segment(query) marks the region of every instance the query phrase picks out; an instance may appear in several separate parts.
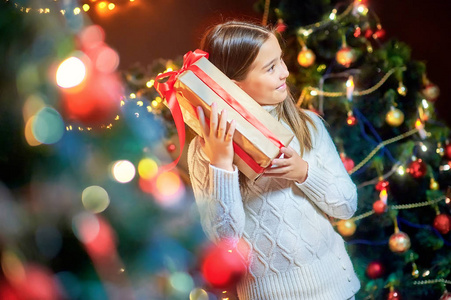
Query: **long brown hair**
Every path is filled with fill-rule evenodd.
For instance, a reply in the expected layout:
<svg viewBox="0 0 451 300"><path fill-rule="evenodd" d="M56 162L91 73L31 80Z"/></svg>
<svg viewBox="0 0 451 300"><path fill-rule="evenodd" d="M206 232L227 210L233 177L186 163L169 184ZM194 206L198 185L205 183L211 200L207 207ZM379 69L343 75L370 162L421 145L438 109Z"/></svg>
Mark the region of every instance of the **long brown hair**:
<svg viewBox="0 0 451 300"><path fill-rule="evenodd" d="M262 45L266 42L271 35L277 36L276 31L271 28L252 23L237 21L230 21L215 26L209 29L205 34L200 45L201 49L209 53L209 60L225 74L231 79L238 81L245 79L252 64L256 58ZM297 107L292 95L289 91L287 98L276 107L277 116L288 124L293 131L300 144L300 151L301 155L306 151L312 150L312 137L307 125L309 123L316 129L312 119L301 109Z"/></svg>

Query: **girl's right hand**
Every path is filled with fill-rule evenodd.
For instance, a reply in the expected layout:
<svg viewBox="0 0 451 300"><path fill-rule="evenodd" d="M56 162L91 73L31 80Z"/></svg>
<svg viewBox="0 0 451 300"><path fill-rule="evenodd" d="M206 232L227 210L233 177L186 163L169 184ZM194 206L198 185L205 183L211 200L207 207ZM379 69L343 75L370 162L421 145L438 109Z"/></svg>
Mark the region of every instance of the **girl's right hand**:
<svg viewBox="0 0 451 300"><path fill-rule="evenodd" d="M206 122L204 112L201 106L197 107L201 130L200 140L202 148L207 156L210 160L210 164L218 168L230 171L234 171L233 164L234 151L233 148L233 137L236 125L235 119L231 121L229 126L227 126L227 111L223 110L218 118L217 106L215 102L211 106L210 127Z"/></svg>

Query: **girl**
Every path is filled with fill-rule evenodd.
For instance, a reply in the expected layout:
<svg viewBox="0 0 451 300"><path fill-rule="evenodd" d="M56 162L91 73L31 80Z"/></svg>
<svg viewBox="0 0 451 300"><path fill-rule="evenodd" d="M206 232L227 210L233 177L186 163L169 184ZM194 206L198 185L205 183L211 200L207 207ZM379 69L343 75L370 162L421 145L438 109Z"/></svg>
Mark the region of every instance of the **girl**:
<svg viewBox="0 0 451 300"><path fill-rule="evenodd" d="M248 266L246 273L237 285L237 293L240 300L288 300L301 299L330 300L353 299L360 286L342 239L334 230L326 215L343 219L350 218L356 210L357 195L356 188L345 169L334 145L321 119L311 112L297 108L286 84L289 73L282 57L282 51L274 31L258 25L234 21L219 25L209 30L202 40L201 49L209 53L209 60L214 64L272 115L294 132L295 137L288 147L280 149L284 157L272 161L273 167L266 170L263 176L254 183L248 181L233 164L232 138L235 130L235 121L228 123L226 110L218 113L215 103L211 107L212 112L210 122L206 123L202 108L197 108L203 133L190 143L188 155L190 177L203 228L209 238L215 242L225 242L244 256Z"/></svg>

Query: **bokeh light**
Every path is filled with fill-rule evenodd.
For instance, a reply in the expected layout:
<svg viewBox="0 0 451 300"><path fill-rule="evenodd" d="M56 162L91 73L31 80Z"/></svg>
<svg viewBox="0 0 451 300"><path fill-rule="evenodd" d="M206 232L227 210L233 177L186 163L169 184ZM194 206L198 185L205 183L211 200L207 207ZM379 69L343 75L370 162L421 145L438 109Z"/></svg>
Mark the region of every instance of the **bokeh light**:
<svg viewBox="0 0 451 300"><path fill-rule="evenodd" d="M200 288L196 288L192 290L189 296L189 300L208 300L209 298L208 294L204 289Z"/></svg>
<svg viewBox="0 0 451 300"><path fill-rule="evenodd" d="M72 222L73 229L75 236L83 243L88 243L92 241L96 238L98 234L100 229L100 225L98 220L94 214L86 212L74 215Z"/></svg>
<svg viewBox="0 0 451 300"><path fill-rule="evenodd" d="M182 201L185 192L185 188L182 182L180 176L175 172L169 171L160 174L156 177L155 182L155 190L153 194L156 200L161 206L166 207L174 206Z"/></svg>
<svg viewBox="0 0 451 300"><path fill-rule="evenodd" d="M99 186L90 186L85 189L82 193L82 202L85 209L91 212L95 213L99 213L104 211L110 204L110 200L108 194L106 190Z"/></svg>
<svg viewBox="0 0 451 300"><path fill-rule="evenodd" d="M115 241L114 232L110 224L99 215L90 214L86 212L78 215L73 219L74 231L77 237L84 245L92 260L96 260L110 256L116 251L115 246Z"/></svg>
<svg viewBox="0 0 451 300"><path fill-rule="evenodd" d="M23 106L22 113L23 111L23 119L27 121L43 108L46 106L44 100L41 95L37 94L30 94L32 95L28 96Z"/></svg>
<svg viewBox="0 0 451 300"><path fill-rule="evenodd" d="M25 279L25 268L22 262L18 256L14 252L9 250L5 250L2 254L1 260L1 264L4 276L7 278L10 283L15 284L20 282Z"/></svg>
<svg viewBox="0 0 451 300"><path fill-rule="evenodd" d="M35 235L36 244L39 250L39 252L47 258L52 259L58 255L62 247L62 238L61 234L58 229L52 226L45 226L45 225L37 228Z"/></svg>
<svg viewBox="0 0 451 300"><path fill-rule="evenodd" d="M102 27L98 25L90 25L83 29L81 33L80 32L79 37L82 47L88 49L97 47L103 44L105 37L105 33Z"/></svg>
<svg viewBox="0 0 451 300"><path fill-rule="evenodd" d="M141 190L152 195L157 203L161 206L166 208L175 207L182 202L182 200L185 194L185 187L180 177L176 172L172 171L166 171L168 172L163 172L157 175L152 179L148 179L140 178L139 182L139 186Z"/></svg>
<svg viewBox="0 0 451 300"><path fill-rule="evenodd" d="M121 183L127 183L131 181L135 177L136 171L135 166L129 161L125 160L121 160L114 163L112 167L112 174L115 180Z"/></svg>
<svg viewBox="0 0 451 300"><path fill-rule="evenodd" d="M138 167L138 172L141 178L146 179L151 179L157 174L158 170L158 165L156 161L150 158L144 158L139 162Z"/></svg>
<svg viewBox="0 0 451 300"><path fill-rule="evenodd" d="M226 288L233 285L244 275L246 268L245 262L239 253L235 250L227 250L229 247L224 243L217 245L212 245L207 249L206 254L202 262L201 268L203 276L209 284L216 288Z"/></svg>
<svg viewBox="0 0 451 300"><path fill-rule="evenodd" d="M176 272L170 275L169 281L173 289L182 294L188 294L192 289L194 285L194 281L190 275L184 272Z"/></svg>
<svg viewBox="0 0 451 300"><path fill-rule="evenodd" d="M179 191L182 184L181 180L178 174L174 172L171 171L160 174L156 179L156 185L157 191L161 196L166 197L170 197L174 195Z"/></svg>
<svg viewBox="0 0 451 300"><path fill-rule="evenodd" d="M39 69L35 63L30 63L28 64L23 64L17 72L17 77L16 81L17 87L17 91L23 95L26 95L32 93L37 90L38 86L42 83L42 77L40 73Z"/></svg>
<svg viewBox="0 0 451 300"><path fill-rule="evenodd" d="M80 58L73 56L63 61L59 66L56 73L56 79L57 85L63 88L71 88L76 86L82 83L86 77L86 66Z"/></svg>
<svg viewBox="0 0 451 300"><path fill-rule="evenodd" d="M35 116L33 122L31 123L32 127L32 132L36 140L44 144L53 144L57 142L62 138L64 131L64 124L62 119L59 113L54 109L49 107L45 107L38 112Z"/></svg>
<svg viewBox="0 0 451 300"><path fill-rule="evenodd" d="M99 47L98 53L95 62L95 67L96 67L98 71L105 73L111 73L115 71L119 64L119 57L118 53L109 47L105 46L101 47Z"/></svg>
<svg viewBox="0 0 451 300"><path fill-rule="evenodd" d="M35 137L33 133L32 126L35 119L35 117L30 117L26 123L25 128L25 138L27 142L30 146L37 146L42 144L42 143L38 141Z"/></svg>

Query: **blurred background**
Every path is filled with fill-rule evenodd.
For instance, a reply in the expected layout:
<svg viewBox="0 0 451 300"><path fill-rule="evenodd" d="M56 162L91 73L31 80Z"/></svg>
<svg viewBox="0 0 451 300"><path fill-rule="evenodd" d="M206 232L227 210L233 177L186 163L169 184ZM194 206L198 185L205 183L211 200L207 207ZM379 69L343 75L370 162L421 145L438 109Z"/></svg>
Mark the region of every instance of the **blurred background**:
<svg viewBox="0 0 451 300"><path fill-rule="evenodd" d="M183 54L197 48L202 33L213 24L233 18L272 23L286 42L285 58L291 74L289 79L299 105L324 116L345 166L358 187L360 208L353 219L345 221L334 220L334 226L344 238L362 285L356 299L450 299L451 267L450 246L451 126L448 46L450 2L444 0L427 3L423 1L250 0L210 1L142 0L78 1L56 0L0 0L0 299L236 299L234 285L243 273L236 257L222 252L207 241L201 227L187 171L185 146L178 167L164 173L160 169L178 157L181 147L171 114L154 88L154 80L158 73L180 69ZM187 131L186 144L194 134Z"/></svg>

